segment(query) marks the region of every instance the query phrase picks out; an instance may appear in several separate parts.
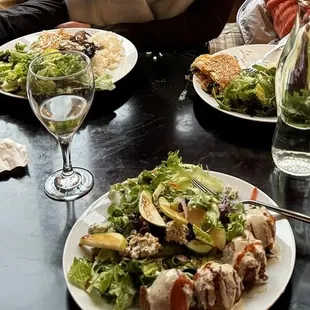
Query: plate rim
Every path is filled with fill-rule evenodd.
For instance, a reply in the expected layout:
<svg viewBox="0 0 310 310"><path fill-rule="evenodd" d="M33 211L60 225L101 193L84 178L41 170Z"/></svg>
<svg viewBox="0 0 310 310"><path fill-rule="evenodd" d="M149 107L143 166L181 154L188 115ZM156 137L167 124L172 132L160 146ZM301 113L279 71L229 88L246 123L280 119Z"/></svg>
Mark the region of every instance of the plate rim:
<svg viewBox="0 0 310 310"><path fill-rule="evenodd" d="M109 191L108 191L93 202L81 215L76 221L72 227L67 237L64 248L63 252L62 261L62 267L67 289L74 300L79 307L83 310L88 310L82 306L75 296L72 291L72 285L67 277L65 270L65 255L69 242L69 237L71 236L72 232L78 224L78 222L82 220L91 213L96 210L95 206L103 200L108 198ZM291 279L296 261L296 242L293 230L287 218L285 217L280 220L285 222L292 241L292 248L290 245L291 255L291 263L290 263L288 276L284 282L283 288L278 294L274 296L271 302L266 306L266 310L273 306L280 297L284 292L287 286ZM253 184L240 178L226 173L215 171L210 170L209 173L214 176L221 178L222 176L231 178L240 183L249 185L255 187ZM260 193L266 196L270 201L273 204L277 207L279 207L269 195L267 195L264 191L257 187Z"/></svg>
<svg viewBox="0 0 310 310"><path fill-rule="evenodd" d="M132 67L121 77L116 78L114 82L112 83L116 83L122 79L126 76L133 70L137 63L138 59L138 51L136 47L130 40L125 37L114 32L101 29L91 28L64 28L62 29L75 31L88 31L95 32L112 33L116 34L118 37L130 44L134 51L134 59ZM0 46L0 51L6 50L8 48L2 48L5 46L10 44L14 44L23 38L33 36L37 36L43 33L44 32L56 32L60 30L58 29L47 29L49 30L44 30L28 34L15 39L9 41L5 43ZM27 95L26 97L14 94L7 92L3 91L0 87L0 94L18 99L28 100Z"/></svg>
<svg viewBox="0 0 310 310"><path fill-rule="evenodd" d="M228 111L220 108L218 104L216 106L208 102L201 93L202 92L203 92L199 83L198 84L198 79L196 75L194 73L193 84L196 93L201 99L203 101L213 108L228 115L245 120L252 121L256 122L269 123L275 124L277 121L277 116L265 116L267 117L252 116L245 114L244 114L237 112ZM250 45L244 45L233 47L228 48L215 53L213 55L223 54L224 53L228 53L229 55L229 51L239 49L241 50L244 49L262 47L270 47L270 50L276 46L273 44L252 44ZM212 97L214 99L211 95L207 94L208 95Z"/></svg>

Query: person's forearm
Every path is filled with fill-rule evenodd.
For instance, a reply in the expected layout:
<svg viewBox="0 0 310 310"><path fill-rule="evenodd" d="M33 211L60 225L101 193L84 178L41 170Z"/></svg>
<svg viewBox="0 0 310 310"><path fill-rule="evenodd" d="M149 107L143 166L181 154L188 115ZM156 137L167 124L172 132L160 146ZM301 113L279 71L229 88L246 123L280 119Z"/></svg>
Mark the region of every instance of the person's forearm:
<svg viewBox="0 0 310 310"><path fill-rule="evenodd" d="M222 30L228 18L234 2L233 0L198 0L184 13L176 17L165 20L157 20L142 24L127 24L111 25L103 29L114 31L126 37L130 40L141 50L158 50L179 49L203 46L204 43L218 36Z"/></svg>
<svg viewBox="0 0 310 310"><path fill-rule="evenodd" d="M68 20L68 15L66 7L62 0L29 0L24 3L7 10L0 10L0 45L15 38L31 33L43 30L47 30L53 28L57 25L62 23Z"/></svg>

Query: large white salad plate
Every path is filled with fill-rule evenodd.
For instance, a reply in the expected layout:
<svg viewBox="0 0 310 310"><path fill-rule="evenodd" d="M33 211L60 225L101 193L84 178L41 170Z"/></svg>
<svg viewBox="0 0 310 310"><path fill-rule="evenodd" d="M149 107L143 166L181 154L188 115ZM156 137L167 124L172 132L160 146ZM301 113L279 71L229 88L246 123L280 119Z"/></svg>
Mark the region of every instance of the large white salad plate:
<svg viewBox="0 0 310 310"><path fill-rule="evenodd" d="M247 294L244 299L244 306L243 310L265 310L270 308L276 301L284 291L291 277L294 268L295 260L295 239L290 225L287 219L282 218L276 221L277 235L276 241L280 251L280 259L274 261L268 265L267 271L269 278L267 283L263 289L253 291L253 293ZM81 237L87 233L89 225L107 220L107 209L110 203L107 193L91 205L76 222L68 236L63 253L63 269L68 288L71 294L82 310L111 310L114 306L106 304L103 299L97 300L93 300L87 293L71 284L68 279L67 275L73 261L74 257L81 257L85 255L78 244ZM236 177L216 172L209 172L214 176L222 180L226 185L230 185L239 190L239 195L241 199L249 198L254 186ZM259 190L258 200L269 203L276 204L265 193ZM137 307L133 307L132 310L137 310Z"/></svg>
<svg viewBox="0 0 310 310"><path fill-rule="evenodd" d="M255 62L263 58L265 54L275 47L274 45L262 44L258 44L256 45L246 45L230 48L219 52L215 54L229 54L233 56L238 60L240 65L243 70L248 67ZM222 112L239 118L248 120L252 121L270 123L277 123L277 117L264 117L252 116L245 114L225 110L220 108L217 102L214 97L210 95L203 91L200 85L196 76L193 76L193 82L194 88L196 92L200 97L204 101L212 107ZM281 48L268 56L263 65L277 65L282 50Z"/></svg>
<svg viewBox="0 0 310 310"><path fill-rule="evenodd" d="M124 37L117 34L123 45L125 54L123 59L116 69L111 71L112 79L113 83L117 82L123 78L135 67L138 57L138 53L136 48L133 43ZM38 37L44 32L39 32L31 34L15 39L1 46L0 47L1 51L9 50L14 48L16 43L19 42L28 46L38 39ZM85 31L92 35L99 33L105 34L109 32L97 29L89 28L69 28L64 30L69 33L74 34L79 31ZM25 99L27 98L22 96L6 92L0 89L0 93L6 95L16 98ZM59 31L59 29L55 29L44 31L52 33Z"/></svg>

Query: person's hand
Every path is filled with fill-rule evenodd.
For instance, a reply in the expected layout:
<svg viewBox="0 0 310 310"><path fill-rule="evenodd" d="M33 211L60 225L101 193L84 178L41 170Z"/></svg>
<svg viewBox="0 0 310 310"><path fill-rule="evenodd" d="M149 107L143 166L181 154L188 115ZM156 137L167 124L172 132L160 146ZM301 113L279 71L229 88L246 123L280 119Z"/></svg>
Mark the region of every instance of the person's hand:
<svg viewBox="0 0 310 310"><path fill-rule="evenodd" d="M63 23L57 26L56 28L85 28L91 28L91 25L86 23L82 23L74 21L70 21L70 22Z"/></svg>

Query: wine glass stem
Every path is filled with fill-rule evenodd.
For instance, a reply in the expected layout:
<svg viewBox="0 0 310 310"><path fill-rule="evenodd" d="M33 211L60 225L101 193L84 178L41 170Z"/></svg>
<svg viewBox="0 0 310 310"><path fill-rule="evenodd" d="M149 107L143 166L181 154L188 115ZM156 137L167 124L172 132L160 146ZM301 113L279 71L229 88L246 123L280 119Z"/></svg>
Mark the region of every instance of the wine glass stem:
<svg viewBox="0 0 310 310"><path fill-rule="evenodd" d="M62 154L63 160L63 169L62 174L65 176L69 176L73 174L74 173L71 162L71 146L72 138L64 140L59 139L59 142Z"/></svg>

